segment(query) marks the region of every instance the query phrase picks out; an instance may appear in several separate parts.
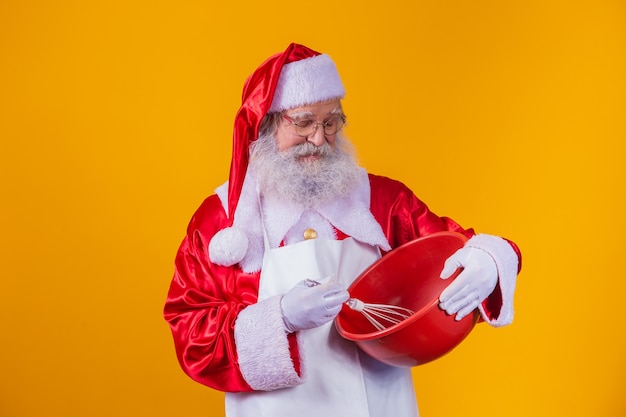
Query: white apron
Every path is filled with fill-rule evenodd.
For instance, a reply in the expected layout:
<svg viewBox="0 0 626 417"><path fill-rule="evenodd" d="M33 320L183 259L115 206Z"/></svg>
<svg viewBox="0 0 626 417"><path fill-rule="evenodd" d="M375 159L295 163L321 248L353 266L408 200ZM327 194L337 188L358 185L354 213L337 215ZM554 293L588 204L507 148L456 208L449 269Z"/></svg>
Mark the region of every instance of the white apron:
<svg viewBox="0 0 626 417"><path fill-rule="evenodd" d="M258 391L226 394L226 416L231 417L388 417L414 417L418 415L410 369L393 367L380 363L361 352L355 344L342 338L337 332L332 321L316 328L298 332L302 369L305 381L302 385L271 391ZM283 247L270 249L266 239L265 251L259 286L259 301L275 295L286 293L301 280L308 279L324 282L332 277L342 282L345 288L366 268L380 257L378 249L349 238L344 240L314 239Z"/></svg>

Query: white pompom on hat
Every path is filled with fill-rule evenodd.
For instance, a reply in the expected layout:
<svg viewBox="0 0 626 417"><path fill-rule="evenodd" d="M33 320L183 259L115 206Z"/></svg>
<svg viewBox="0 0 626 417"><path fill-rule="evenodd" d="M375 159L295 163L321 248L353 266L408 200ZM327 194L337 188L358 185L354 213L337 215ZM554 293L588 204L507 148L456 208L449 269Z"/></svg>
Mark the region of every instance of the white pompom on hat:
<svg viewBox="0 0 626 417"><path fill-rule="evenodd" d="M244 231L236 227L228 227L219 231L214 235L209 244L208 249L211 261L217 264L225 266L229 266L239 262L245 257L249 245L249 241Z"/></svg>
<svg viewBox="0 0 626 417"><path fill-rule="evenodd" d="M271 56L248 77L244 86L242 98L242 105L236 115L233 134L233 148L228 186L228 194L227 211L231 226L218 232L211 240L208 250L211 261L222 266L230 266L241 262L247 255L249 244L245 238L247 227L239 225L236 217L238 204L247 170L249 158L249 145L257 139L261 122L266 114L329 100L345 98L345 91L335 65L329 56L315 51L305 46L293 43L283 52Z"/></svg>

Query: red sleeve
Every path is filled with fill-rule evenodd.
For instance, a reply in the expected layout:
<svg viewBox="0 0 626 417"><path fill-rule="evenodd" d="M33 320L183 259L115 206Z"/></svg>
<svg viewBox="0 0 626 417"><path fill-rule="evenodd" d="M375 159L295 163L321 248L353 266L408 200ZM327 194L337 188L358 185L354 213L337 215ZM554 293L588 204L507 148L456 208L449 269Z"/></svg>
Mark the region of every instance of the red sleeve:
<svg viewBox="0 0 626 417"><path fill-rule="evenodd" d="M430 211L426 204L419 200L410 189L400 182L387 178L370 174L371 194L371 211L381 226L390 244L394 248L417 238L441 231L454 231L465 235L468 239L475 235L474 229L465 229L448 217L440 217ZM503 304L503 298L499 283L494 291L482 304L488 317L498 317ZM521 267L521 254L519 248L514 242L507 240L515 252L518 258L518 274Z"/></svg>
<svg viewBox="0 0 626 417"><path fill-rule="evenodd" d="M190 222L187 233L178 251L175 262L175 271L167 297L164 309L164 315L171 328L178 360L184 372L197 382L222 391L247 391L251 389L242 376L238 366L237 351L234 340L234 324L239 312L247 306L256 302L258 293L259 274L245 274L237 267L222 267L210 262L208 256L208 244L212 236L223 227L227 225L226 215L217 196L210 196L200 207Z"/></svg>
<svg viewBox="0 0 626 417"><path fill-rule="evenodd" d="M426 204L419 200L410 189L401 182L387 178L370 174L371 194L371 209L372 213L381 226L392 248L394 248L417 238L441 231L454 231L462 234L469 238L475 234L473 229L464 229L450 218L438 216L429 210Z"/></svg>

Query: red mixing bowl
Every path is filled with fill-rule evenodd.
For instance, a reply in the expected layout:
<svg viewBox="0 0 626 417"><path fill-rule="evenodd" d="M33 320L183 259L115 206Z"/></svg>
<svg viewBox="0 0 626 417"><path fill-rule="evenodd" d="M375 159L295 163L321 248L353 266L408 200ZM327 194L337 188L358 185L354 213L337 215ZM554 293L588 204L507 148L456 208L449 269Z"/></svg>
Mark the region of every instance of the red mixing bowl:
<svg viewBox="0 0 626 417"><path fill-rule="evenodd" d="M378 330L360 313L345 306L335 320L335 325L340 335L346 339L353 341L367 354L386 364L402 367L410 367L427 363L444 355L452 350L467 337L480 317L478 310L457 321L438 307L440 293L457 277L459 270L447 280L440 279L440 273L447 258L464 245L467 239L464 235L454 232L438 232L407 243L389 252L363 272L348 288L351 297L356 298L367 304L376 303L404 307L414 311L410 317L397 324Z"/></svg>

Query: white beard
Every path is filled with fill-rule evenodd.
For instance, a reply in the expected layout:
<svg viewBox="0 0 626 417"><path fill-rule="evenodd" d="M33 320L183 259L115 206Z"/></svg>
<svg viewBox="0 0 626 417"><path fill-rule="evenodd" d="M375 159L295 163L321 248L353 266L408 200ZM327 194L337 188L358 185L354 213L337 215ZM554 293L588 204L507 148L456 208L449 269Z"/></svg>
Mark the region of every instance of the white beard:
<svg viewBox="0 0 626 417"><path fill-rule="evenodd" d="M338 135L334 150L327 142L318 147L307 141L286 151L279 152L275 136L263 136L253 143L251 149L250 168L259 183L262 195L273 197L301 205L305 207L317 207L348 193L356 186L360 170L349 142ZM302 156L319 155L314 159L304 159Z"/></svg>

